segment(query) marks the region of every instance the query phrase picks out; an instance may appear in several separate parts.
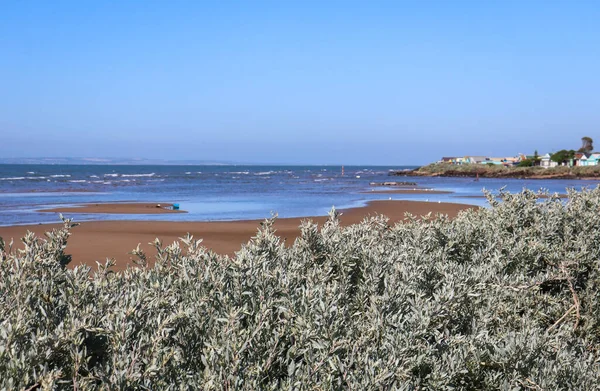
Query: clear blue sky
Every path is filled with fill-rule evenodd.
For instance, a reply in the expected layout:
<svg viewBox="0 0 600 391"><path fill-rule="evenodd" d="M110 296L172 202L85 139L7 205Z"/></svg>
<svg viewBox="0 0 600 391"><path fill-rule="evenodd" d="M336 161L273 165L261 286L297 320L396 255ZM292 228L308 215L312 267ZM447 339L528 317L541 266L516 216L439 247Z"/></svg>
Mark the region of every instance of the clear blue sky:
<svg viewBox="0 0 600 391"><path fill-rule="evenodd" d="M422 164L444 155L511 155L579 147L582 135L594 138L600 147L600 3L596 1L311 1L57 1L7 1L0 3L0 156L144 157L269 163L348 164Z"/></svg>

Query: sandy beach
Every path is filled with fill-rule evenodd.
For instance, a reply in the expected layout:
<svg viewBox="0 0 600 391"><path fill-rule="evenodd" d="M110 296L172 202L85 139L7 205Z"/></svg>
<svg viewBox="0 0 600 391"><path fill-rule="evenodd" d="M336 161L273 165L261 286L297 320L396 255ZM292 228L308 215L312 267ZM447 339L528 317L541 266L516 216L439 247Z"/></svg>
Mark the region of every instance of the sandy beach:
<svg viewBox="0 0 600 391"><path fill-rule="evenodd" d="M147 221L101 221L83 222L80 226L73 228L66 252L72 255L73 260L69 266L73 267L82 263L96 267L96 261L104 262L107 258L114 258L117 262L115 270L123 270L131 261L128 253L140 243L143 250L153 259L154 252L148 243L158 237L167 245L189 232L196 238L202 238L204 246L218 253L232 255L256 233L261 220L246 220L242 221L212 222L169 222ZM455 217L460 211L478 207L464 204L409 201L374 201L364 207L342 210L341 223L347 225L358 223L367 216L383 214L390 218L391 222L403 221L407 212L420 217L429 213L440 213ZM278 235L286 239L286 243L292 243L299 234L299 225L302 220L309 219L322 224L328 219L322 216L303 218L281 218L276 221L275 226ZM45 231L60 227L60 223L39 225L0 227L0 236L8 243L12 237L17 245L28 230L42 236ZM142 204L118 204L123 214L143 208ZM64 213L68 218L68 208L55 210ZM132 208L127 211L126 206Z"/></svg>

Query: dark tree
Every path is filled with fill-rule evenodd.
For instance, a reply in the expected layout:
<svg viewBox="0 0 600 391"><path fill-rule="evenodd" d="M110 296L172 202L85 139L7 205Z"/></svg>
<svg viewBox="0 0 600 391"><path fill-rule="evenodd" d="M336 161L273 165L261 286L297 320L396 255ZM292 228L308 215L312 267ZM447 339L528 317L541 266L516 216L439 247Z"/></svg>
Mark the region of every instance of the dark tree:
<svg viewBox="0 0 600 391"><path fill-rule="evenodd" d="M575 155L575 151L573 150L565 150L563 149L551 155L551 160L560 164L567 162L572 159L573 159Z"/></svg>
<svg viewBox="0 0 600 391"><path fill-rule="evenodd" d="M593 139L587 136L582 138L582 147L577 151L579 152L586 153L590 154L589 153L593 152L594 148L593 147Z"/></svg>
<svg viewBox="0 0 600 391"><path fill-rule="evenodd" d="M534 160L532 159L525 159L521 161L520 161L518 165L518 167L530 167L534 166Z"/></svg>

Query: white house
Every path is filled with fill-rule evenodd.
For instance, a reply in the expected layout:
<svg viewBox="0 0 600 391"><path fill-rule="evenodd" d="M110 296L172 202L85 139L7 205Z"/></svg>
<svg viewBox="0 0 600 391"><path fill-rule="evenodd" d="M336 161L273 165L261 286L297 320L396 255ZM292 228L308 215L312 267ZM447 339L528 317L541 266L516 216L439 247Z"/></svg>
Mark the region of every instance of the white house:
<svg viewBox="0 0 600 391"><path fill-rule="evenodd" d="M558 166L558 163L551 160L551 155L548 153L541 157L540 166L546 168L554 167Z"/></svg>

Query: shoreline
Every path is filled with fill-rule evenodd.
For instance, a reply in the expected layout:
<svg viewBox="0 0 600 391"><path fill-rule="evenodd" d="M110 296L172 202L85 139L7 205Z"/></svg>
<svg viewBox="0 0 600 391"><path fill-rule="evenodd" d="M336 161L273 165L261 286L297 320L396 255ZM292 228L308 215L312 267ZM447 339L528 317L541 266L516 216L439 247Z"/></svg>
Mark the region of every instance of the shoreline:
<svg viewBox="0 0 600 391"><path fill-rule="evenodd" d="M115 270L124 270L128 265L132 265L129 253L139 244L153 265L155 250L148 244L158 237L166 245L170 244L189 233L197 239L203 239L203 245L214 252L221 254L232 255L237 251L255 235L263 219L257 220L216 221L201 222L139 221L87 221L72 229L68 243L66 253L72 255L71 268L83 263L95 269L97 260L103 264L107 257L116 259ZM370 201L366 206L341 210L340 223L344 226L355 224L370 216L383 215L388 216L390 224L405 220L405 212L419 217L431 213L447 214L450 218L454 218L463 210L480 208L475 205L464 204L398 200L390 201ZM62 223L54 224L20 225L0 227L0 235L7 244L13 239L16 248L22 248L20 240L28 230L40 237L49 230L62 227ZM300 233L299 227L302 220L311 220L320 226L327 221L328 216L312 216L300 218L278 218L274 225L277 234L288 244L292 243Z"/></svg>
<svg viewBox="0 0 600 391"><path fill-rule="evenodd" d="M146 202L142 203L138 202L111 202L107 203L90 203L76 204L72 206L35 210L38 212L45 213L65 213L88 214L162 214L187 213L187 211L181 210L176 210L172 209L174 204L161 202Z"/></svg>
<svg viewBox="0 0 600 391"><path fill-rule="evenodd" d="M421 189L417 188L415 189L399 189L381 190L377 190L373 189L370 191L366 191L360 192L363 194L421 194L419 195L428 194L453 194L453 191L440 190L430 189Z"/></svg>

